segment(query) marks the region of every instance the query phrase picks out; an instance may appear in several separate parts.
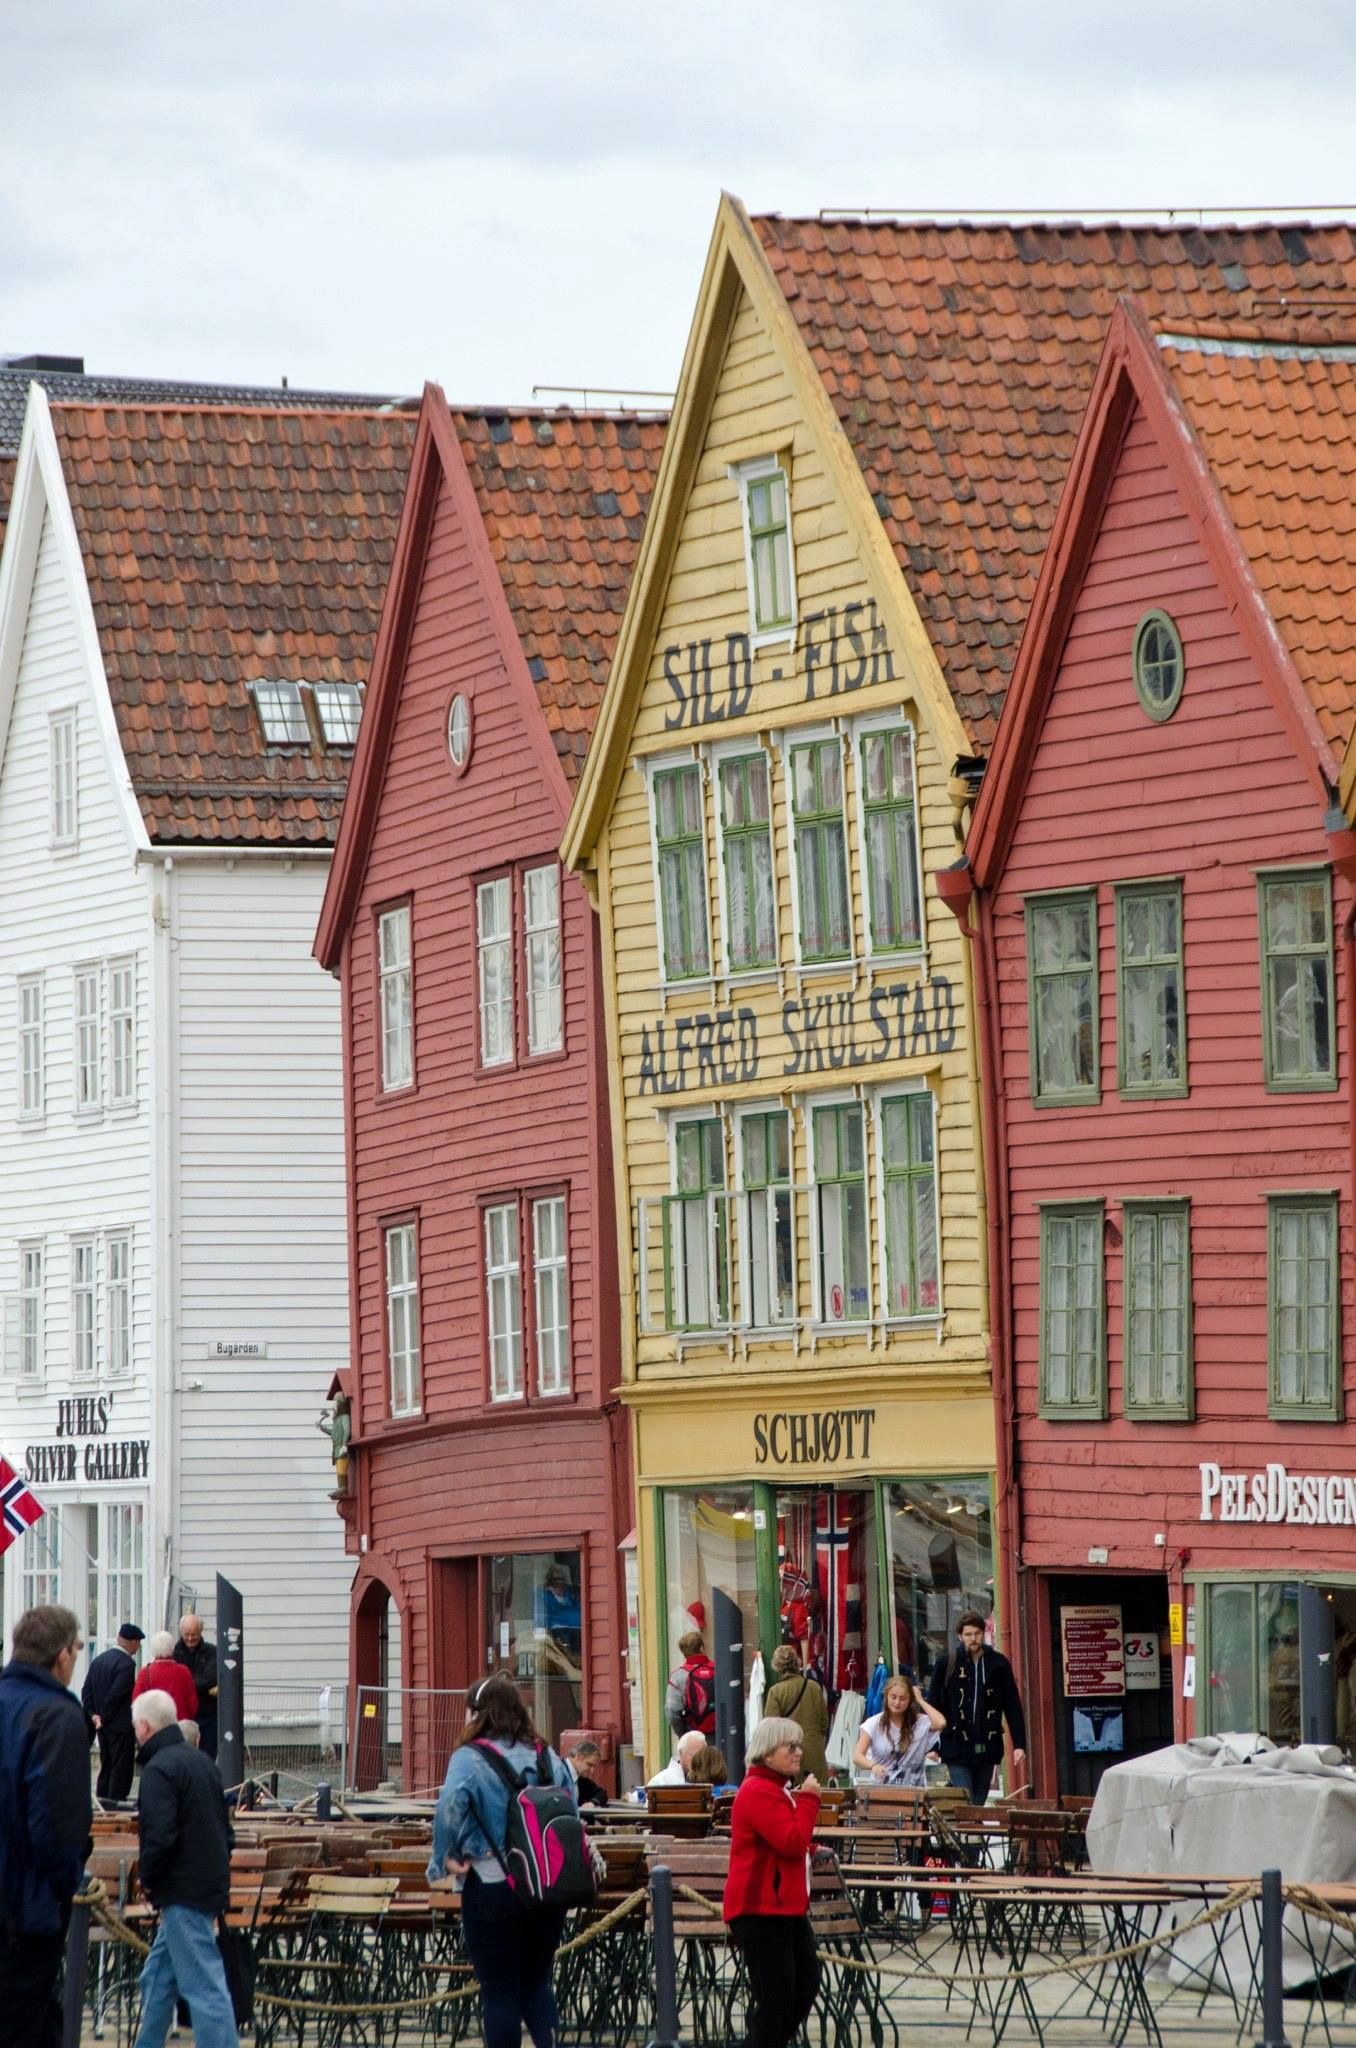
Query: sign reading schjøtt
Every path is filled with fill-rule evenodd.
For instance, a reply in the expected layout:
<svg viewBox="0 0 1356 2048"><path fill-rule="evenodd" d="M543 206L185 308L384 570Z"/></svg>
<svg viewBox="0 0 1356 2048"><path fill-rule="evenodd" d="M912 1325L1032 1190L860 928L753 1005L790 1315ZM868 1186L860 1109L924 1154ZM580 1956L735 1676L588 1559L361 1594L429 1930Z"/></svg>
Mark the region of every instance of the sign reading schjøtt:
<svg viewBox="0 0 1356 2048"><path fill-rule="evenodd" d="M1283 1463L1269 1463L1263 1471L1226 1473L1217 1462L1202 1462L1199 1467L1201 1490L1200 1520L1205 1521L1316 1525L1356 1526L1356 1478L1327 1475L1292 1475Z"/></svg>

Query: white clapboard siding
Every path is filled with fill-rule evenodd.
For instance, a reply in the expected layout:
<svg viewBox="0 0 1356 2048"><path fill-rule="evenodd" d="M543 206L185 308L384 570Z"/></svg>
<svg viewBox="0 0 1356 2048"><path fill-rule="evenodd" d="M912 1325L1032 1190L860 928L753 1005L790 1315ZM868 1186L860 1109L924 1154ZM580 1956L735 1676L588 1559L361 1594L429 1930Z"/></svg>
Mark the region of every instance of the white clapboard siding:
<svg viewBox="0 0 1356 2048"><path fill-rule="evenodd" d="M348 1593L353 1571L333 1502L329 1446L315 1426L333 1370L347 1362L348 1314L339 987L316 967L310 951L327 873L323 862L244 858L234 862L184 861L175 872L176 1012L180 1377L177 1527L181 1575L202 1590L208 1610L218 1569L242 1590L251 1681L317 1684L343 1678L347 1669ZM206 1349L217 1340L267 1342L267 1359L212 1363Z"/></svg>

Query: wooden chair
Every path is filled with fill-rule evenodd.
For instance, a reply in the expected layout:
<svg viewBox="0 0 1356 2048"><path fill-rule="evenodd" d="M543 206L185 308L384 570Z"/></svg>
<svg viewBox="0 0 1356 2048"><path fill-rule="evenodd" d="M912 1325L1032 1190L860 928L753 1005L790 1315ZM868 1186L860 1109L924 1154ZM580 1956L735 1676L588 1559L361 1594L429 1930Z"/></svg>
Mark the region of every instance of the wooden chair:
<svg viewBox="0 0 1356 2048"><path fill-rule="evenodd" d="M924 1787L892 1787L873 1785L859 1787L855 1812L859 1820L872 1827L889 1826L921 1825L927 1820L928 1791Z"/></svg>
<svg viewBox="0 0 1356 2048"><path fill-rule="evenodd" d="M710 1834L713 1814L713 1795L711 1786L685 1785L681 1786L650 1786L646 1788L647 1811L653 1819L662 1823L674 1836L685 1839L701 1839Z"/></svg>

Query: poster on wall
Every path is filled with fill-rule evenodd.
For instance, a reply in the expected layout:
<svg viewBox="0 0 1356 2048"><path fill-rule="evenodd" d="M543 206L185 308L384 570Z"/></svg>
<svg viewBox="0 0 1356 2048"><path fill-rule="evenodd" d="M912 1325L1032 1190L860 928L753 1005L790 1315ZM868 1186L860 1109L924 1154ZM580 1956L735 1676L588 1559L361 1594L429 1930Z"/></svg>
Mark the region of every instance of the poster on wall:
<svg viewBox="0 0 1356 2048"><path fill-rule="evenodd" d="M1121 1708L1080 1707L1073 1711L1073 1748L1076 1753L1093 1754L1116 1754L1124 1752L1124 1714Z"/></svg>
<svg viewBox="0 0 1356 2048"><path fill-rule="evenodd" d="M1124 1635L1125 1690L1159 1690L1161 1675L1160 1643L1157 1630L1128 1632Z"/></svg>
<svg viewBox="0 0 1356 2048"><path fill-rule="evenodd" d="M1060 1611L1064 1695L1068 1699L1119 1697L1125 1690L1125 1664L1121 1609L1119 1604L1061 1606Z"/></svg>

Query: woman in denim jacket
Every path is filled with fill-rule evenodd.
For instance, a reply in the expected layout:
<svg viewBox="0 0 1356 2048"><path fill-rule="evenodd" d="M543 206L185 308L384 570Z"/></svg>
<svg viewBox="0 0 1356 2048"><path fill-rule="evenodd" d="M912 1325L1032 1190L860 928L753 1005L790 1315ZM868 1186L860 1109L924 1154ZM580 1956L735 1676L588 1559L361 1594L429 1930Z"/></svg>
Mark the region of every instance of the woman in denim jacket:
<svg viewBox="0 0 1356 2048"><path fill-rule="evenodd" d="M434 1881L450 1872L463 1876L462 1922L465 1945L482 1992L484 2048L518 2048L525 2025L535 2048L554 2048L558 2018L551 1977L565 1917L564 1908L521 1902L508 1882L500 1857L507 1830L510 1793L494 1769L470 1744L491 1741L511 1769L535 1783L538 1740L515 1681L499 1672L482 1682L470 1699L471 1717L450 1760L436 1810L429 1878ZM548 1777L576 1797L571 1772L549 1747L541 1760Z"/></svg>

